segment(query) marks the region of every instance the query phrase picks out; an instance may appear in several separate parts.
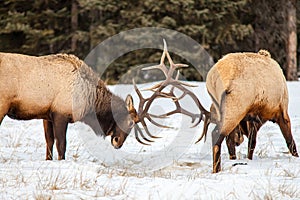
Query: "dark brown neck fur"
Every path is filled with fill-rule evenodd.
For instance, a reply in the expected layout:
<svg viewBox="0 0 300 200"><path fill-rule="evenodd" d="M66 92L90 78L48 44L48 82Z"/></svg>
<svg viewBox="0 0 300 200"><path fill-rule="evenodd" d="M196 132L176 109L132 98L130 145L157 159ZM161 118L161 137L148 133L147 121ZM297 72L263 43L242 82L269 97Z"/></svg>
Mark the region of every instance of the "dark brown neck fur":
<svg viewBox="0 0 300 200"><path fill-rule="evenodd" d="M128 115L128 112L126 108L124 100L123 100L119 97L111 93L107 88L102 81L99 81L97 89L97 96L95 106L97 118L99 122L102 129L103 133L105 136L111 132L115 127L117 122L116 121L120 120L125 119L126 115Z"/></svg>

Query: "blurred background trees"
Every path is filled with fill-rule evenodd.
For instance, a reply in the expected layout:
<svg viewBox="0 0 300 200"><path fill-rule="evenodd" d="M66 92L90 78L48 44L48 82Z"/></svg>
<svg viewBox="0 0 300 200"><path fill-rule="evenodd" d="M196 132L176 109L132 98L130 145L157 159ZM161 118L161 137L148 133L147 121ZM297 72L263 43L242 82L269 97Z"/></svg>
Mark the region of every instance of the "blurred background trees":
<svg viewBox="0 0 300 200"><path fill-rule="evenodd" d="M61 52L75 54L83 60L95 46L111 36L130 29L144 27L161 27L176 30L189 36L201 44L213 57L215 62L226 53L244 51L257 51L261 49L269 50L273 58L279 62L288 80L297 80L297 59L300 55L297 44L297 37L300 33L300 26L295 26L300 23L300 16L296 14L296 10L300 8L300 4L295 0L279 0L275 2L270 0L168 0L164 1L150 0L137 1L133 0L122 1L118 0L109 1L103 0L68 0L64 1L52 0L1 0L0 15L0 52L14 52L35 55L42 55ZM127 71L129 67L144 63L158 62L161 53L153 50L141 50L123 56L112 63L103 76L113 82L119 79L121 75ZM200 80L204 78L192 72L193 68L187 68L184 72L186 78L190 80Z"/></svg>

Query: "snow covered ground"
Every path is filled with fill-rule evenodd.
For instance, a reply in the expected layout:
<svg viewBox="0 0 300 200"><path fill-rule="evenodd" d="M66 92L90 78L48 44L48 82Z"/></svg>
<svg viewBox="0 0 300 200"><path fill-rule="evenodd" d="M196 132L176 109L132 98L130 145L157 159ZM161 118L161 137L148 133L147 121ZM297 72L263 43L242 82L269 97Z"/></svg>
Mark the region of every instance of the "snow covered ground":
<svg viewBox="0 0 300 200"><path fill-rule="evenodd" d="M257 144L252 161L246 159L247 145L247 138L237 150L237 161L229 160L225 142L222 147L222 172L212 175L212 161L209 137L206 143L202 142L194 144L202 130L202 123L195 128L190 128L190 120L179 115L168 119L168 123L175 128L166 130L152 128L152 131L163 137L150 146L144 146L136 142L131 134L121 150L115 150L110 147L109 139L95 138L93 133L86 125L79 123L69 125L68 131L66 161L57 161L56 149L54 149L54 161L45 161L45 142L42 124L42 120L18 121L5 118L0 128L0 199L7 199L300 199L300 159L289 155L285 142L278 126L270 122L263 126L258 134ZM290 98L289 114L291 118L292 131L299 151L300 148L300 82L288 82ZM194 90L204 106L208 109L210 101L206 92L204 83L195 83L200 86ZM161 103L152 109L158 111L165 110L169 106L169 102L159 102ZM111 89L124 97L125 93L121 85L121 89L116 86Z"/></svg>

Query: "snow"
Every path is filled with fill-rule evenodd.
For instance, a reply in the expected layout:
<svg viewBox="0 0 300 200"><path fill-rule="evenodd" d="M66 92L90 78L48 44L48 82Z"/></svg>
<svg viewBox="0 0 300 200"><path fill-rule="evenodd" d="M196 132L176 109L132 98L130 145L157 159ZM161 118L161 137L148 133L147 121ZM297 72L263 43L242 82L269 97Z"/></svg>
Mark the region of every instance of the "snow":
<svg viewBox="0 0 300 200"><path fill-rule="evenodd" d="M0 199L7 199L300 199L300 159L293 157L289 154L285 142L278 126L270 122L264 125L259 132L253 160L247 160L247 139L237 149L237 160L230 160L226 146L224 141L222 148L222 171L216 174L212 174L212 162L210 138L205 142L194 143L200 135L202 130L202 123L195 128L190 128L192 124L190 119L176 114L173 118L163 119L159 122L174 127L170 129L162 129L150 127L151 133L163 137L158 139L150 146L145 146L137 143L132 133L121 149L115 150L111 147L109 138L104 140L96 137L89 127L81 123L70 124L68 130L66 160L58 162L56 150L54 148L54 161L45 161L45 143L42 120L20 121L13 120L6 117L3 121L0 128ZM288 82L288 86L290 98L289 111L294 139L299 150L300 148L300 82ZM209 109L210 101L205 89L205 83L193 82L199 86L194 90L204 107ZM152 108L152 112L164 112L172 108L171 103L167 101L159 101ZM111 87L112 91L125 98L127 93L133 93L132 86L119 86ZM193 110L191 101L187 99L184 105ZM148 85L138 85L140 89ZM134 96L136 103L138 98Z"/></svg>

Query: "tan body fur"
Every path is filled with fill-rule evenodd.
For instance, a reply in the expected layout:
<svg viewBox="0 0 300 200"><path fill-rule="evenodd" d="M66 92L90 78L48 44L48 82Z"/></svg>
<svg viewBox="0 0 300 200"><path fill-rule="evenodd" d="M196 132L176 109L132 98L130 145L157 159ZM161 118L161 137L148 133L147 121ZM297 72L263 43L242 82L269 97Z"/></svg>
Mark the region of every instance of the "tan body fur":
<svg viewBox="0 0 300 200"><path fill-rule="evenodd" d="M82 79L79 68L82 67L87 71L91 71L84 63L74 56L63 54L38 57L29 56L17 54L1 53L0 56L0 75L1 79L0 86L1 114L8 112L8 115L13 118L20 119L30 119L34 118L41 119L49 119L50 111L68 115L70 122L81 120L80 114L78 114L84 111L77 110L79 113L72 113L73 97L73 92L75 91L76 83ZM95 89L99 80L95 75L92 80L88 84Z"/></svg>
<svg viewBox="0 0 300 200"><path fill-rule="evenodd" d="M46 152L46 159L52 159L52 148L55 139L60 160L65 158L66 142L66 131L68 123L79 121L84 122L90 126L98 136L112 135L112 145L116 148L120 148L125 140L133 122L128 112L125 102L120 98L111 93L100 79L96 73L82 61L75 56L64 54L60 54L37 57L11 53L0 53L0 125L5 115L17 120L43 119L47 145ZM114 119L116 115L118 119Z"/></svg>
<svg viewBox="0 0 300 200"><path fill-rule="evenodd" d="M220 171L220 146L224 138L236 129L242 120L249 118L254 118L258 117L263 123L269 119L279 124L290 150L293 155L298 155L296 149L290 128L290 120L287 112L288 108L288 93L285 78L280 67L276 61L272 59L267 51L262 50L258 53L232 53L225 56L216 63L208 73L206 85L213 102L211 109L211 115L212 121L216 121L218 126L218 132L222 135L213 139L214 150L214 172Z"/></svg>

